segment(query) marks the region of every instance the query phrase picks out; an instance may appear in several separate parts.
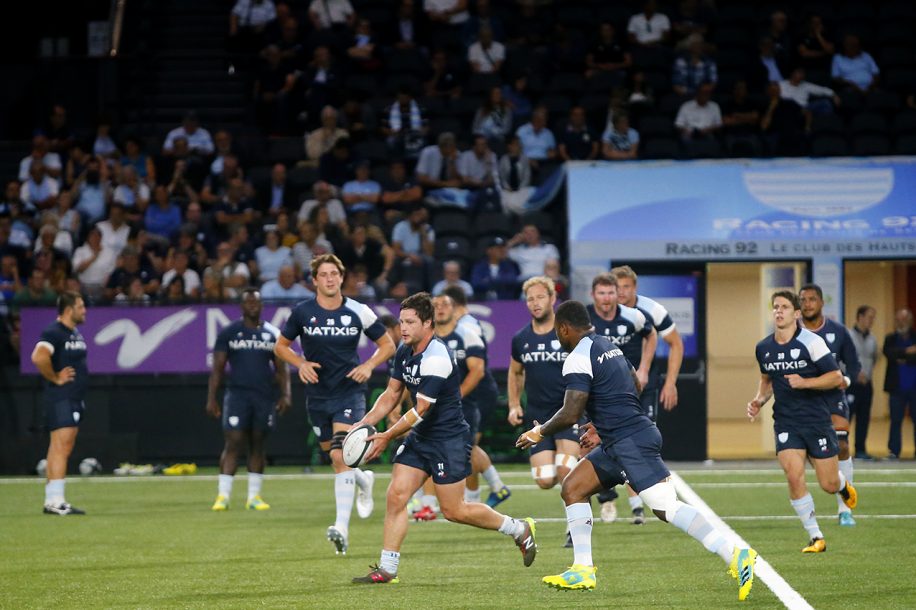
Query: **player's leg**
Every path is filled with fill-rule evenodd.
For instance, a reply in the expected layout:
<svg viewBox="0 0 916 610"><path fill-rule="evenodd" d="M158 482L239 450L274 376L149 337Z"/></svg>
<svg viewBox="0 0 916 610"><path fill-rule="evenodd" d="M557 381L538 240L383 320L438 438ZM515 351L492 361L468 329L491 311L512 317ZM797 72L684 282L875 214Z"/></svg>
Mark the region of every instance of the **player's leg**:
<svg viewBox="0 0 916 610"><path fill-rule="evenodd" d="M810 541L802 552L821 552L826 549L823 534L816 519L814 501L807 488L805 477L805 465L807 453L807 449L798 447L787 447L780 450L777 444L777 459L785 474L789 490L790 503L799 518L809 537ZM786 445L791 442L793 437L789 436ZM783 434L793 434L787 432Z"/></svg>
<svg viewBox="0 0 916 610"><path fill-rule="evenodd" d="M558 483L557 470L555 463L555 451L547 448L541 449L540 445L546 444L542 441L530 449L531 453L529 459L532 477L540 489L551 489Z"/></svg>
<svg viewBox="0 0 916 610"><path fill-rule="evenodd" d="M266 441L269 434L269 429L256 426L251 429L249 433L248 464L248 495L246 503L246 509L261 511L270 510L270 505L265 502L261 496L264 475L266 464Z"/></svg>
<svg viewBox="0 0 916 610"><path fill-rule="evenodd" d="M436 519L439 508L438 500L436 496L435 487L431 479L427 479L417 491L419 495L416 509L410 512L413 519L417 521L431 521Z"/></svg>
<svg viewBox="0 0 916 610"><path fill-rule="evenodd" d="M249 443L248 438L248 431L243 429L224 429L224 447L220 457L218 481L218 495L212 507L213 511L223 511L228 510L234 479L236 473L239 456L244 453ZM224 407L224 415L227 408Z"/></svg>
<svg viewBox="0 0 916 610"><path fill-rule="evenodd" d="M67 503L65 497L65 482L68 460L75 444L79 429L77 424L82 415L82 404L69 401L61 401L46 408L47 423L50 430L50 440L46 457L47 463L45 497L43 512L47 514L68 515L68 514L81 515L85 513Z"/></svg>
<svg viewBox="0 0 916 610"><path fill-rule="evenodd" d="M853 482L854 472L853 460L850 453L849 438L850 423L849 418L849 408L844 398L838 408L842 413L832 413L831 418L833 427L836 432L838 448L838 466L840 471L849 482ZM842 495L838 493L836 497L838 509L838 519L841 526L854 526L855 522L851 511Z"/></svg>
<svg viewBox="0 0 916 610"><path fill-rule="evenodd" d="M471 459L471 469L469 474L465 481L465 500L469 502L479 502L481 497L481 491L479 487L479 479L478 475L482 470L483 465L480 454L475 454L472 447L470 459ZM472 446L476 446L478 439L478 434L480 422L480 412L475 401L468 399L464 399L462 404L463 412L465 419L469 426L468 441Z"/></svg>
<svg viewBox="0 0 916 610"><path fill-rule="evenodd" d="M658 412L659 394L659 389L657 383L657 379L653 378L650 382L650 386L641 393L639 398L643 410L653 423L656 422ZM633 525L641 525L645 523L645 511L642 500L639 495L632 487L627 485L628 501L633 517Z"/></svg>
<svg viewBox="0 0 916 610"><path fill-rule="evenodd" d="M850 421L855 418L855 459L872 459L867 450L867 439L871 415L871 407L873 399L873 385L869 382L863 385L856 383L850 389Z"/></svg>
<svg viewBox="0 0 916 610"><path fill-rule="evenodd" d="M486 502L489 506L494 507L508 499L512 495L509 487L505 485L492 461L489 456L480 446L482 435L492 418L492 414L498 398L494 386L494 391L488 392L481 396L479 403L479 420L474 440L475 452L479 451L477 459L480 474L484 477L490 489Z"/></svg>
<svg viewBox="0 0 916 610"><path fill-rule="evenodd" d="M572 470L578 462L579 447L578 436L578 426L575 426L556 435L552 439L552 446L555 447L554 456L554 466L556 473L556 478L558 482L562 482ZM564 548L573 548L573 543L571 535L567 529ZM541 444L549 439L544 439Z"/></svg>

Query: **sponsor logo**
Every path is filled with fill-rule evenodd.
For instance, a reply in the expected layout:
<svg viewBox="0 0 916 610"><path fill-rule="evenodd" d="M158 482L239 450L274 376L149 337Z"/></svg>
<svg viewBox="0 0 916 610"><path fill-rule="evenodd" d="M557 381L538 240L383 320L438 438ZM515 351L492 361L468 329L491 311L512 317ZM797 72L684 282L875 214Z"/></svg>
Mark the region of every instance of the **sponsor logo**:
<svg viewBox="0 0 916 610"><path fill-rule="evenodd" d="M617 326L617 334L620 335L625 335L627 332L627 326L622 324L618 325Z"/></svg>
<svg viewBox="0 0 916 610"><path fill-rule="evenodd" d="M555 339L551 341L551 348L554 350L559 350L561 349L561 345L560 341Z"/></svg>
<svg viewBox="0 0 916 610"><path fill-rule="evenodd" d="M351 324L352 318L350 315L342 315L340 318L341 324L347 326Z"/></svg>
<svg viewBox="0 0 916 610"><path fill-rule="evenodd" d="M616 348L614 348L605 352L598 356L597 360L599 364L603 363L605 360L609 360L616 357L622 357L623 355L622 351Z"/></svg>
<svg viewBox="0 0 916 610"><path fill-rule="evenodd" d="M617 346L624 345L628 344L630 342L634 335L626 335L624 336L608 336L608 338L612 344Z"/></svg>
<svg viewBox="0 0 916 610"><path fill-rule="evenodd" d="M78 423L80 420L81 416L80 412L73 412L73 418L74 422Z"/></svg>
<svg viewBox="0 0 916 610"><path fill-rule="evenodd" d="M82 340L67 340L64 345L65 350L74 351L85 351L87 348L87 344Z"/></svg>
<svg viewBox="0 0 916 610"><path fill-rule="evenodd" d="M401 444L398 448L396 452L396 455L400 455L404 450L406 446L405 444Z"/></svg>
<svg viewBox="0 0 916 610"><path fill-rule="evenodd" d="M152 326L146 332L141 332L139 327L133 320L127 319L116 320L103 327L94 337L95 344L106 345L122 338L116 359L117 365L121 368L130 369L139 366L169 338L179 332L197 318L197 313L191 309L184 309L161 320Z"/></svg>
<svg viewBox="0 0 916 610"><path fill-rule="evenodd" d="M796 359L800 356L801 351L797 348L794 348L790 350L790 354L791 358Z"/></svg>
<svg viewBox="0 0 916 610"><path fill-rule="evenodd" d="M237 416L231 416L228 418L228 422L231 427L237 427L239 423L239 417Z"/></svg>
<svg viewBox="0 0 916 610"><path fill-rule="evenodd" d="M537 349L540 350L544 350L545 348L545 344L541 343L540 342L537 346Z"/></svg>
<svg viewBox="0 0 916 610"><path fill-rule="evenodd" d="M784 360L785 356L785 354L781 352L777 354L777 358L780 360Z"/></svg>
<svg viewBox="0 0 916 610"><path fill-rule="evenodd" d="M790 435L786 432L782 432L780 433L779 433L777 438L780 443L786 443Z"/></svg>
<svg viewBox="0 0 916 610"><path fill-rule="evenodd" d="M826 338L828 342L832 343L835 341L836 337L835 333L826 333Z"/></svg>
<svg viewBox="0 0 916 610"><path fill-rule="evenodd" d="M276 343L273 341L253 339L237 339L228 342L229 348L233 350L256 350L273 352ZM268 335L271 340L273 338Z"/></svg>
<svg viewBox="0 0 916 610"><path fill-rule="evenodd" d="M348 408L343 410L344 418L351 419L352 413L352 409Z"/></svg>
<svg viewBox="0 0 916 610"><path fill-rule="evenodd" d="M355 327L343 327L327 326L323 327L317 326L312 327L303 327L303 333L310 336L345 336L343 337L359 335L359 329ZM329 322L333 322L331 319Z"/></svg>
<svg viewBox="0 0 916 610"><path fill-rule="evenodd" d="M451 339L453 340L449 340L447 344L449 348L453 349L453 350L457 348L458 344L457 340Z"/></svg>
<svg viewBox="0 0 916 610"><path fill-rule="evenodd" d="M320 427L316 426L313 426L312 429L316 437L320 437L321 433L321 431Z"/></svg>
<svg viewBox="0 0 916 610"><path fill-rule="evenodd" d="M545 351L543 352L531 352L522 354L521 361L524 364L536 362L564 362L569 353L565 352Z"/></svg>
<svg viewBox="0 0 916 610"><path fill-rule="evenodd" d="M804 369L808 364L806 360L801 360L797 361L766 363L763 368L767 371L796 371Z"/></svg>

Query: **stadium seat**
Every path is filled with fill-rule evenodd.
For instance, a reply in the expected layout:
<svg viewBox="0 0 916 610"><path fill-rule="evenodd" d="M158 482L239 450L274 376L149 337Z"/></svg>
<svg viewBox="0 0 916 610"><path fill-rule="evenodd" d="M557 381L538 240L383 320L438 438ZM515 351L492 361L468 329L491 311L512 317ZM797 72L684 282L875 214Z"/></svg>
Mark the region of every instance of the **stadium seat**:
<svg viewBox="0 0 916 610"><path fill-rule="evenodd" d="M256 166L246 170L246 176L257 192L264 188L267 188L270 182L272 168L269 166Z"/></svg>
<svg viewBox="0 0 916 610"><path fill-rule="evenodd" d="M412 74L406 73L399 74L389 74L385 80L386 90L391 95L396 95L402 87L406 87L415 94L419 94L421 87L420 79Z"/></svg>
<svg viewBox="0 0 916 610"><path fill-rule="evenodd" d="M268 159L270 163L283 163L287 165L293 164L305 157L305 152L303 139L299 137L290 137L286 138L272 138L268 140Z"/></svg>
<svg viewBox="0 0 916 610"><path fill-rule="evenodd" d="M898 137L895 149L897 154L908 155L916 155L916 135L911 134L909 135L905 135Z"/></svg>
<svg viewBox="0 0 916 610"><path fill-rule="evenodd" d="M842 156L849 154L849 148L845 138L835 135L825 134L814 139L811 148L811 156L818 157Z"/></svg>
<svg viewBox="0 0 916 610"><path fill-rule="evenodd" d="M566 95L550 94L541 98L540 103L542 105L546 108L550 116L555 117L564 117L568 115L572 105L570 98Z"/></svg>
<svg viewBox="0 0 916 610"><path fill-rule="evenodd" d="M899 20L907 20L916 19L916 7L910 2L906 0L901 0L892 2L882 3L878 12L878 16L881 21L891 22Z"/></svg>
<svg viewBox="0 0 916 610"><path fill-rule="evenodd" d="M642 151L640 156L645 159L676 159L680 156L678 142L675 138L655 137L656 138L646 139L644 145L640 147Z"/></svg>
<svg viewBox="0 0 916 610"><path fill-rule="evenodd" d="M546 212L537 212L531 212L524 215L519 219L519 229L526 224L534 224L543 234L553 234L556 223L554 216Z"/></svg>
<svg viewBox="0 0 916 610"><path fill-rule="evenodd" d="M471 253L471 246L468 238L460 236L448 236L450 237L437 238L434 248L434 255L436 259L441 261L457 257L466 259Z"/></svg>
<svg viewBox="0 0 916 610"><path fill-rule="evenodd" d="M583 75L575 73L558 73L551 80L549 86L550 92L557 94L565 94L575 96L580 95L586 88L586 83Z"/></svg>
<svg viewBox="0 0 916 610"><path fill-rule="evenodd" d="M586 91L593 93L607 93L616 87L621 80L621 78L618 74L610 72L597 72L590 77L586 83Z"/></svg>
<svg viewBox="0 0 916 610"><path fill-rule="evenodd" d="M385 142L377 139L370 139L355 144L353 148L357 157L368 160L373 164L381 163L385 163L391 159L391 152Z"/></svg>
<svg viewBox="0 0 916 610"><path fill-rule="evenodd" d="M443 132L451 132L457 136L458 136L464 131L461 124L457 119L446 117L441 117L429 121L429 127L430 139L434 142L436 137Z"/></svg>
<svg viewBox="0 0 916 610"><path fill-rule="evenodd" d="M894 46L892 47L885 47L881 49L879 63L880 67L884 70L900 67L907 68L916 64L916 52L911 46Z"/></svg>
<svg viewBox="0 0 916 610"><path fill-rule="evenodd" d="M362 96L369 97L376 93L379 88L379 82L375 75L368 74L355 74L348 77L345 82L346 89Z"/></svg>
<svg viewBox="0 0 916 610"><path fill-rule="evenodd" d="M432 226L437 238L453 236L469 238L470 234L470 223L466 212L462 211L442 210L436 212L433 219Z"/></svg>
<svg viewBox="0 0 916 610"><path fill-rule="evenodd" d="M913 25L904 21L895 21L882 22L876 37L876 42L880 47L901 44L906 44L912 41L913 33Z"/></svg>
<svg viewBox="0 0 916 610"><path fill-rule="evenodd" d="M685 151L688 158L698 159L703 158L717 158L721 156L722 152L721 144L716 139L701 139L697 140L692 140L685 143Z"/></svg>
<svg viewBox="0 0 916 610"><path fill-rule="evenodd" d="M879 89L874 89L867 94L865 102L866 108L870 111L881 113L889 113L894 112L900 108L901 102L899 95L890 91Z"/></svg>
<svg viewBox="0 0 916 610"><path fill-rule="evenodd" d="M517 232L516 224L508 217L502 213L494 212L485 212L477 215L474 221L474 233L476 237L487 236L491 237L495 236L510 237Z"/></svg>
<svg viewBox="0 0 916 610"><path fill-rule="evenodd" d="M493 87L500 86L502 82L498 74L480 74L476 73L469 76L467 84L467 92L474 94L487 94Z"/></svg>
<svg viewBox="0 0 916 610"><path fill-rule="evenodd" d="M838 116L834 114L820 114L814 116L812 120L812 133L817 134L841 134L845 133L846 128L842 119Z"/></svg>
<svg viewBox="0 0 916 610"><path fill-rule="evenodd" d="M853 154L860 156L873 156L886 155L890 153L890 141L888 137L883 135L859 135L854 138L853 143Z"/></svg>
<svg viewBox="0 0 916 610"><path fill-rule="evenodd" d="M888 69L883 75L882 83L888 88L892 90L905 93L909 93L916 82L916 70L908 67L906 68L898 68Z"/></svg>
<svg viewBox="0 0 916 610"><path fill-rule="evenodd" d="M849 127L850 132L856 135L865 134L884 134L887 130L887 121L880 115L875 113L865 112L854 116L850 122Z"/></svg>
<svg viewBox="0 0 916 610"><path fill-rule="evenodd" d="M640 119L638 126L638 130L641 136L645 137L658 136L672 136L675 132L673 120L665 116L651 115Z"/></svg>
<svg viewBox="0 0 916 610"><path fill-rule="evenodd" d="M318 179L318 173L317 168L303 166L299 166L290 170L287 177L289 185L292 190L300 192L310 190L312 186Z"/></svg>
<svg viewBox="0 0 916 610"><path fill-rule="evenodd" d="M893 132L898 135L903 134L908 135L916 132L916 112L911 110L907 110L897 114L894 119L893 126Z"/></svg>
<svg viewBox="0 0 916 610"><path fill-rule="evenodd" d="M386 67L389 72L394 73L409 74L419 77L425 74L427 70L427 65L419 51L407 49L394 49L389 54L386 61Z"/></svg>

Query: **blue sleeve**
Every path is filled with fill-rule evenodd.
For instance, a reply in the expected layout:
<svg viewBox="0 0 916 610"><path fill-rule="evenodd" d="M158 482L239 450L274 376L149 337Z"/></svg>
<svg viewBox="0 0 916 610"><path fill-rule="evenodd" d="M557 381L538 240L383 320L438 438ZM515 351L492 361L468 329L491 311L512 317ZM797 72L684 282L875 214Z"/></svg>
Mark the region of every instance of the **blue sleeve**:
<svg viewBox="0 0 916 610"><path fill-rule="evenodd" d="M393 365L389 373L390 377L395 380L404 383L402 365L402 359L398 357L397 351L393 360Z"/></svg>
<svg viewBox="0 0 916 610"><path fill-rule="evenodd" d="M511 345L511 358L517 362L521 363L522 359L521 348L521 338L519 335L515 335L512 340Z"/></svg>
<svg viewBox="0 0 916 610"><path fill-rule="evenodd" d="M416 393L419 398L421 395L433 400L430 402L435 402L446 380L445 378L432 375L428 375L422 377Z"/></svg>
<svg viewBox="0 0 916 610"><path fill-rule="evenodd" d="M839 370L839 367L833 355L828 352L825 356L814 362L814 365L819 375L821 375L832 371Z"/></svg>
<svg viewBox="0 0 916 610"><path fill-rule="evenodd" d="M371 324L368 328L364 329L364 333L373 341L378 341L386 332L386 328L380 321L376 320L375 322Z"/></svg>
<svg viewBox="0 0 916 610"><path fill-rule="evenodd" d="M681 58L677 58L674 63L672 78L672 86L685 86L686 82L686 62Z"/></svg>
<svg viewBox="0 0 916 610"><path fill-rule="evenodd" d="M45 342L49 344L53 347L55 353L62 349L62 343L60 335L55 327L49 326L40 334L39 342Z"/></svg>
<svg viewBox="0 0 916 610"><path fill-rule="evenodd" d="M466 348L466 358L474 357L486 360L487 355L486 348L482 345L478 346L470 346Z"/></svg>
<svg viewBox="0 0 916 610"><path fill-rule="evenodd" d="M843 335L844 339L839 356L840 360L845 364L846 370L846 374L852 382L857 378L862 367L854 344L848 332L844 329Z"/></svg>
<svg viewBox="0 0 916 610"><path fill-rule="evenodd" d="M764 364L763 359L761 355L762 348L759 342L755 348L755 357L758 363L758 367L761 374L768 374L764 368Z"/></svg>
<svg viewBox="0 0 916 610"><path fill-rule="evenodd" d="M566 390L574 390L589 393L591 392L592 379L589 375L582 373L570 373L563 376Z"/></svg>
<svg viewBox="0 0 916 610"><path fill-rule="evenodd" d="M288 340L293 341L300 336L300 327L301 325L299 321L300 317L298 308L294 308L291 313L284 326L281 334Z"/></svg>
<svg viewBox="0 0 916 610"><path fill-rule="evenodd" d="M226 327L219 333L216 339L213 350L215 352L224 352L228 353L229 349L228 343L229 341L229 328L231 327Z"/></svg>

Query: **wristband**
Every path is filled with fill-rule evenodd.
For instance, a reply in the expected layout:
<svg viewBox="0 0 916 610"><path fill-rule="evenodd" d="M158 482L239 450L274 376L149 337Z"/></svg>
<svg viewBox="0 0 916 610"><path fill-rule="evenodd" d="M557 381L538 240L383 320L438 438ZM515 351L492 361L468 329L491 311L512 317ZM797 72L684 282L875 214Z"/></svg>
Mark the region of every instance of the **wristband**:
<svg viewBox="0 0 916 610"><path fill-rule="evenodd" d="M539 442L543 439L543 435L541 433L541 425L539 424L535 426L529 431L525 435L528 440L535 444Z"/></svg>
<svg viewBox="0 0 916 610"><path fill-rule="evenodd" d="M849 377L848 376L844 376L843 378L845 382L847 388L851 386L851 381Z"/></svg>
<svg viewBox="0 0 916 610"><path fill-rule="evenodd" d="M403 418L409 423L411 427L415 427L420 424L424 419L420 416L415 407L404 414Z"/></svg>

